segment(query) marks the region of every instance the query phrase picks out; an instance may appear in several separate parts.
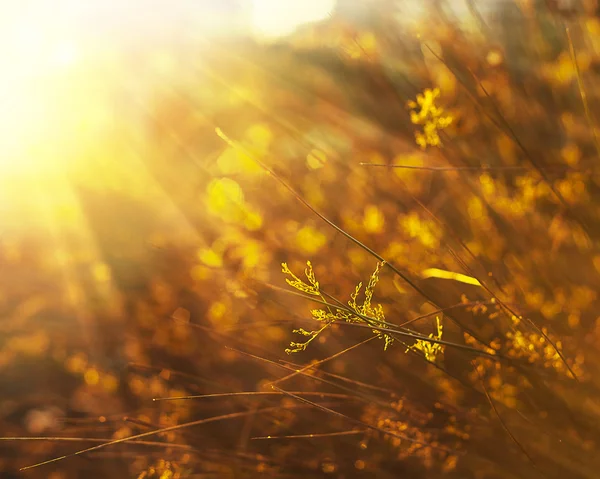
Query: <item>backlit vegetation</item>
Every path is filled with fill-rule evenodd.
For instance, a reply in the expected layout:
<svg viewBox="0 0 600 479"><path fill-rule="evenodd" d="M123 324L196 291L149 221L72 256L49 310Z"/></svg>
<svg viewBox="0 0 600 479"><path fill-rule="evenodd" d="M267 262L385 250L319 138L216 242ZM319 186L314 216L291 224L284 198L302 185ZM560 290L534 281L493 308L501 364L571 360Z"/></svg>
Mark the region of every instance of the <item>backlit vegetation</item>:
<svg viewBox="0 0 600 479"><path fill-rule="evenodd" d="M195 32L178 42L106 48L53 83L51 91L64 101L62 125L52 123L53 143L25 151L61 163L43 179L20 174L0 179L6 212L0 242L0 384L0 473L23 469L23 476L58 479L118 477L176 479L199 477L302 477L597 478L600 467L600 354L600 297L599 133L600 25L597 2L498 1L493 7L470 1L461 13L448 2L424 2L424 18L411 21L415 6L401 0L347 1L332 16L273 43L237 37L207 39Z"/></svg>

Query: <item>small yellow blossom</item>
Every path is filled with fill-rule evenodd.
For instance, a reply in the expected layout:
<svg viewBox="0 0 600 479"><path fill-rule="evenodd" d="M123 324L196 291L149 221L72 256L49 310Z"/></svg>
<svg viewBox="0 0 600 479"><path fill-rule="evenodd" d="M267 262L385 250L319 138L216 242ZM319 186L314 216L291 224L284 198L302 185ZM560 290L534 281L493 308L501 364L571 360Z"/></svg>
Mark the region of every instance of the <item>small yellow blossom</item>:
<svg viewBox="0 0 600 479"><path fill-rule="evenodd" d="M383 231L385 224L385 218L382 212L374 205L368 205L365 209L363 223L366 232L374 234L380 233Z"/></svg>
<svg viewBox="0 0 600 479"><path fill-rule="evenodd" d="M435 362L439 353L443 353L444 349L444 345L426 340L418 339L415 344L408 347L406 351L413 350L421 351L428 361ZM438 341L442 339L443 330L443 326L440 321L439 317L436 317L436 334L429 334L430 339L438 340Z"/></svg>
<svg viewBox="0 0 600 479"><path fill-rule="evenodd" d="M326 236L319 231L309 226L305 226L298 231L296 238L296 242L299 248L300 248L305 252L311 254L315 253L321 249L325 244L327 240Z"/></svg>
<svg viewBox="0 0 600 479"><path fill-rule="evenodd" d="M425 89L423 94L418 94L415 101L409 101L407 104L411 110L410 114L411 122L416 125L423 125L423 132L415 132L416 143L424 150L428 145L433 146L441 146L441 140L438 132L449 126L452 122L452 117L444 114L443 108L436 106L434 101L439 97L440 89L436 88L434 89Z"/></svg>

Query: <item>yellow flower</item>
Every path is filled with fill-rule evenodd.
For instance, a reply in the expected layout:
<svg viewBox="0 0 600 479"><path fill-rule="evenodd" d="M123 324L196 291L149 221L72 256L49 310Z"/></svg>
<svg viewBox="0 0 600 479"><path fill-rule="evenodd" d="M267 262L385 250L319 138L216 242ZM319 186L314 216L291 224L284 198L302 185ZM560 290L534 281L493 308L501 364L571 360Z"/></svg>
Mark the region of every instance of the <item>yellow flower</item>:
<svg viewBox="0 0 600 479"><path fill-rule="evenodd" d="M222 257L212 249L204 249L198 252L198 257L201 262L207 266L212 267L221 267L223 264Z"/></svg>
<svg viewBox="0 0 600 479"><path fill-rule="evenodd" d="M415 101L408 101L407 106L412 110L410 113L411 122L416 125L423 125L423 132L415 132L415 139L417 144L423 149L429 146L441 146L441 141L438 132L448 127L452 122L452 117L448 115L445 116L442 108L435 105L435 100L439 97L440 89L436 88L434 89L425 89L423 94L418 94Z"/></svg>
<svg viewBox="0 0 600 479"><path fill-rule="evenodd" d="M321 150L313 149L307 156L306 162L309 169L313 170L318 169L323 167L327 161L327 156Z"/></svg>
<svg viewBox="0 0 600 479"><path fill-rule="evenodd" d="M412 350L421 351L428 361L435 362L439 353L443 353L444 349L444 345L436 342L435 343L427 340L418 339L415 344L408 347L406 351ZM443 331L443 326L440 321L440 318L436 316L436 334L431 333L428 337L438 341L442 339Z"/></svg>
<svg viewBox="0 0 600 479"><path fill-rule="evenodd" d="M385 218L382 212L374 205L368 205L365 209L364 216L363 225L365 229L369 233L380 233L383 231L385 224Z"/></svg>
<svg viewBox="0 0 600 479"><path fill-rule="evenodd" d="M296 237L296 242L299 247L305 252L310 254L315 253L319 250L325 245L326 241L326 236L319 231L309 226L306 226L299 230Z"/></svg>

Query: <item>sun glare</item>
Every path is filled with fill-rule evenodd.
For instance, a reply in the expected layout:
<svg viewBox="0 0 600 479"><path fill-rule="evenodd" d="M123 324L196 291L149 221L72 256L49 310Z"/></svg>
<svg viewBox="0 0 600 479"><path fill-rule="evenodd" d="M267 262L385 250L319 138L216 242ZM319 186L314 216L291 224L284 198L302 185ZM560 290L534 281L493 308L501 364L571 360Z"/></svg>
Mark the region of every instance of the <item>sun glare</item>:
<svg viewBox="0 0 600 479"><path fill-rule="evenodd" d="M46 171L60 169L56 155L49 154L43 145L49 142L55 145L80 141L80 135L73 135L73 129L65 128L65 123L77 117L83 124L90 115L89 107L99 100L84 98L76 99L77 94L72 92L87 88L85 71L86 65L97 63L96 57L86 49L93 43L92 50L117 51L132 38L133 32L143 35L150 30L164 31L169 25L154 25L154 21L163 14L164 22L180 21L172 17L182 17L186 1L169 6L156 7L150 12L144 10L141 3L135 1L123 11L123 5L114 0L84 3L66 0L55 6L43 0L28 1L26 7L18 2L3 2L0 15L0 179L42 174ZM247 0L245 4L250 10L239 11L232 7L224 12L229 20L242 17L247 27L259 38L273 38L290 34L301 25L325 19L334 7L337 0ZM205 14L212 12L210 4L202 4ZM199 6L191 14L200 18ZM102 83L107 84L115 79L105 78ZM91 78L93 83L99 78Z"/></svg>
<svg viewBox="0 0 600 479"><path fill-rule="evenodd" d="M48 159L39 154L41 144L57 131L60 112L50 106L59 100L51 96L57 76L62 76L66 70L76 64L78 57L77 45L64 30L60 30L39 15L28 15L13 11L3 28L0 52L0 175L5 178L16 173L23 174L32 169L48 166ZM32 146L39 151L33 156L30 150Z"/></svg>
<svg viewBox="0 0 600 479"><path fill-rule="evenodd" d="M251 20L254 31L257 35L269 38L284 36L294 32L301 25L322 20L326 18L331 12L335 6L336 0L305 0L301 1L293 0L252 0L252 7Z"/></svg>

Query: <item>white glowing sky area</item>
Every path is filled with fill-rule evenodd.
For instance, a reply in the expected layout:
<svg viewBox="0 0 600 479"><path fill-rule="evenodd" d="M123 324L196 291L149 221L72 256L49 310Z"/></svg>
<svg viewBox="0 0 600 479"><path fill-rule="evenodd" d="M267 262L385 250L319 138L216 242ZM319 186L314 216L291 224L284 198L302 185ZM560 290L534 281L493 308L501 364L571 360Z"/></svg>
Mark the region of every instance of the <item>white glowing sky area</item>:
<svg viewBox="0 0 600 479"><path fill-rule="evenodd" d="M335 5L335 0L305 0L301 1L293 0L253 0L251 8L251 22L254 29L258 35L270 36L279 36L291 33L300 26L307 23L319 21L328 17Z"/></svg>
<svg viewBox="0 0 600 479"><path fill-rule="evenodd" d="M56 6L50 8L47 2L39 1L11 5L4 2L0 10L0 170L2 176L15 172L21 172L33 166L41 166L43 161L35 161L27 155L27 149L33 144L42 142L52 130L52 123L58 121L58 112L48 110L52 78L62 73L77 62L78 53L77 40L70 32L68 20Z"/></svg>
<svg viewBox="0 0 600 479"><path fill-rule="evenodd" d="M101 49L117 51L132 41L141 41L148 36L168 42L169 36L181 31L196 29L206 35L245 31L261 38L271 38L288 34L301 25L326 18L334 6L336 0L180 0L169 2L154 0L61 0L55 3L44 0L7 0L0 4L0 179L16 172L20 174L35 174L52 167L50 159L41 154L44 141L61 135L61 119L67 109L78 107L59 85L71 81L73 72L85 65L94 64L94 56Z"/></svg>

